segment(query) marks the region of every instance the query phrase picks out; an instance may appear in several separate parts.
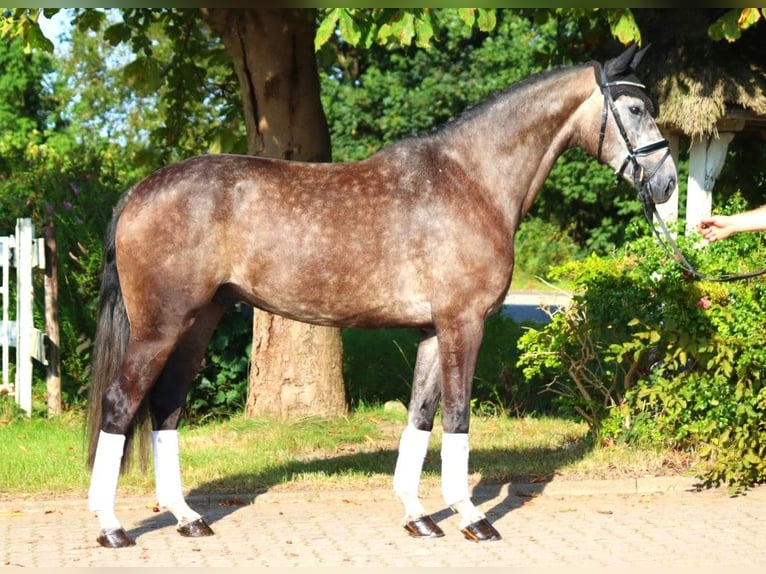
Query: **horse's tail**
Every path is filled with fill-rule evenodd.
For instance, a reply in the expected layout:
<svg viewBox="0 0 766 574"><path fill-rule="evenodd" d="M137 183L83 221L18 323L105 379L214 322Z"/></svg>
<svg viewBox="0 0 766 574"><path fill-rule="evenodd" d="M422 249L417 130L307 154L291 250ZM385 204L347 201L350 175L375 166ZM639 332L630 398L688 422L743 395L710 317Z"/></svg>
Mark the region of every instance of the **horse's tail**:
<svg viewBox="0 0 766 574"><path fill-rule="evenodd" d="M91 364L90 383L86 420L89 445L87 465L92 469L99 436L103 421L103 395L112 382L118 377L126 350L130 333L130 327L115 259L115 240L117 223L129 194L125 194L116 206L106 234L103 256L103 267L99 298L98 319ZM138 442L141 468L146 469L149 455L149 420L147 404L145 399L126 433L125 449L123 454L121 470L126 471L129 466L136 442Z"/></svg>

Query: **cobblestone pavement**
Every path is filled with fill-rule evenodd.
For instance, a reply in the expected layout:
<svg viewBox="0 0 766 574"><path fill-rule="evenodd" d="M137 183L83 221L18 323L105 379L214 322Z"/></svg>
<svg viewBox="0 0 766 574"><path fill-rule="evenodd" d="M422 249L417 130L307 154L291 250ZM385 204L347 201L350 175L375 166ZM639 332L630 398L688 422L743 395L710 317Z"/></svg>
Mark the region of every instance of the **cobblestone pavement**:
<svg viewBox="0 0 766 574"><path fill-rule="evenodd" d="M102 549L96 542L98 523L83 499L68 497L40 501L24 500L0 502L0 567L183 566L225 567L238 566L407 566L648 567L733 567L766 565L766 488L757 488L734 498L724 489L696 490L692 479L657 478L641 480L551 482L544 485L480 485L473 489L473 500L489 517L504 537L501 541L476 544L464 539L458 529L458 516L445 508L437 491L426 493L424 503L447 534L444 538L426 541L409 538L401 526L402 507L389 491L263 493L254 497L224 496L189 499L193 506L206 517L217 535L192 540L177 535L171 514L154 511L152 498L118 497L117 514L138 545L124 549Z"/></svg>

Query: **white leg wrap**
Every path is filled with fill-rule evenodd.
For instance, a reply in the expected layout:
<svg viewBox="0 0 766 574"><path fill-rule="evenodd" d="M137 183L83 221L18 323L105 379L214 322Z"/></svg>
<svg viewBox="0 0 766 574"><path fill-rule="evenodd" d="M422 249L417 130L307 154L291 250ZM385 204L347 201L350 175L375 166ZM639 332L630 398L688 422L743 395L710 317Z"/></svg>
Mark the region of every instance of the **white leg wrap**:
<svg viewBox="0 0 766 574"><path fill-rule="evenodd" d="M179 525L185 524L200 517L200 515L191 509L185 501L182 488L179 452L179 439L177 430L152 431L152 441L154 461L155 477L157 499L159 506L165 508L175 516Z"/></svg>
<svg viewBox="0 0 766 574"><path fill-rule="evenodd" d="M178 434L176 430L152 431L152 441L155 477L157 499L160 506L165 506L183 499L180 470Z"/></svg>
<svg viewBox="0 0 766 574"><path fill-rule="evenodd" d="M452 509L460 514L460 521L459 526L461 529L486 517L471 501L470 499L467 499L451 505Z"/></svg>
<svg viewBox="0 0 766 574"><path fill-rule="evenodd" d="M443 433L441 454L442 462L442 493L446 504L461 514L461 528L485 517L471 502L468 485L468 475L469 445L468 434L454 433Z"/></svg>
<svg viewBox="0 0 766 574"><path fill-rule="evenodd" d="M96 512L102 529L112 530L121 528L121 525L114 512L117 487L121 462L123 454L125 439L124 435L111 434L101 431L99 435L88 494L88 500L89 510Z"/></svg>
<svg viewBox="0 0 766 574"><path fill-rule="evenodd" d="M431 434L430 431L422 431L408 424L402 433L399 446L399 452L395 469L393 483L394 491L405 506L405 514L408 519L417 518L426 514L424 509L418 498L419 487L423 464L427 451Z"/></svg>
<svg viewBox="0 0 766 574"><path fill-rule="evenodd" d="M469 449L468 435L460 433L443 433L441 454L442 464L442 493L446 504L451 505L469 498L468 481L468 471Z"/></svg>

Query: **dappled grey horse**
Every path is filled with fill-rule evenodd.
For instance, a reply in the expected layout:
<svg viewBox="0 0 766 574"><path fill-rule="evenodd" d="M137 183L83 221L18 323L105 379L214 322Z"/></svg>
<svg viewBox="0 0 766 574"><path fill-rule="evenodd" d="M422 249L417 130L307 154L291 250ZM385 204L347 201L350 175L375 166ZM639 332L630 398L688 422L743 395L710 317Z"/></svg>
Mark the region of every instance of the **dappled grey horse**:
<svg viewBox="0 0 766 574"><path fill-rule="evenodd" d="M91 484L88 503L100 522L99 543L110 548L135 544L116 517L115 502L120 469L128 458L130 444L150 420L158 504L175 515L181 535L202 536L214 533L202 517L187 505L182 491L177 428L185 401L215 327L227 307L239 301L299 321L329 326L364 328L413 327L426 333L418 349L407 425L402 434L392 487L405 508L404 526L412 536L428 538L444 534L420 503L417 490L439 400L442 406L441 478L444 502L460 514L460 528L466 538L478 541L500 539L500 534L471 501L468 482L470 397L473 375L486 317L500 308L510 284L514 262L514 235L557 158L570 147L581 147L634 185L641 199L664 203L676 188L677 170L652 116L651 104L633 73L644 53L633 46L611 61L559 68L536 74L492 96L432 133L403 140L355 163L304 163L235 155L204 155L165 167L138 183L119 200L107 233L89 403Z"/></svg>

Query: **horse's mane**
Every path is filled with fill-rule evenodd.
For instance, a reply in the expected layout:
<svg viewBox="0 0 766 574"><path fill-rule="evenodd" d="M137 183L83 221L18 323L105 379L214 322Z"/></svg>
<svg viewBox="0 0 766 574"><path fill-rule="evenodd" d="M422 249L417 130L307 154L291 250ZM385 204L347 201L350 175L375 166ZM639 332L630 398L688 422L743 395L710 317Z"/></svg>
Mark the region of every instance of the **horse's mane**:
<svg viewBox="0 0 766 574"><path fill-rule="evenodd" d="M496 90L475 104L468 107L462 112L450 119L445 123L435 129L437 131L457 127L473 119L483 113L485 109L493 106L500 101L512 98L541 83L546 82L553 77L559 76L565 73L578 71L589 66L593 66L593 62L579 65L562 65L530 75L514 83L503 89Z"/></svg>
<svg viewBox="0 0 766 574"><path fill-rule="evenodd" d="M478 116L482 115L487 109L495 106L498 102L513 98L531 88L556 76L594 66L594 61L577 65L563 65L535 73L511 84L506 88L495 90L476 103L467 107L461 112L447 120L443 123L435 126L429 131L411 135L391 145L395 146L400 143L411 142L415 140L430 139L449 132L470 122Z"/></svg>

